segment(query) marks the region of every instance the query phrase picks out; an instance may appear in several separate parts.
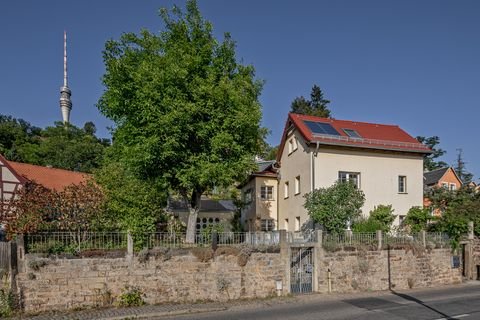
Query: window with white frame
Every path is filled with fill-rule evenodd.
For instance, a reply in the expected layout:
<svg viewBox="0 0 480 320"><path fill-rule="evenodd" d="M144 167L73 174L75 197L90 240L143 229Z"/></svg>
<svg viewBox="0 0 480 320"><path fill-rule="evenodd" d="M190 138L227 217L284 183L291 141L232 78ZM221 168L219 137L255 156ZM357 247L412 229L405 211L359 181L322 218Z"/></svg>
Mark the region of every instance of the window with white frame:
<svg viewBox="0 0 480 320"><path fill-rule="evenodd" d="M448 190L449 188L449 184L446 182L442 182L441 184L442 188L444 188Z"/></svg>
<svg viewBox="0 0 480 320"><path fill-rule="evenodd" d="M455 191L456 189L456 184L454 183L450 183L450 189L451 191Z"/></svg>
<svg viewBox="0 0 480 320"><path fill-rule="evenodd" d="M260 195L261 200L274 200L273 193L273 186L261 186Z"/></svg>
<svg viewBox="0 0 480 320"><path fill-rule="evenodd" d="M352 182L358 190L359 187L360 189L360 173L356 172L348 172L340 171L339 173L338 180L341 182Z"/></svg>
<svg viewBox="0 0 480 320"><path fill-rule="evenodd" d="M398 176L398 193L407 193L407 177L405 176Z"/></svg>
<svg viewBox="0 0 480 320"><path fill-rule="evenodd" d="M295 231L300 231L300 218L298 215L295 219Z"/></svg>
<svg viewBox="0 0 480 320"><path fill-rule="evenodd" d="M261 231L273 231L275 227L275 224L273 219L262 219L261 222Z"/></svg>
<svg viewBox="0 0 480 320"><path fill-rule="evenodd" d="M288 231L289 229L289 219L285 219L284 222L284 229Z"/></svg>
<svg viewBox="0 0 480 320"><path fill-rule="evenodd" d="M287 180L284 185L284 198L288 198L289 196L289 183Z"/></svg>
<svg viewBox="0 0 480 320"><path fill-rule="evenodd" d="M297 176L295 179L295 195L301 194L300 193L300 176Z"/></svg>

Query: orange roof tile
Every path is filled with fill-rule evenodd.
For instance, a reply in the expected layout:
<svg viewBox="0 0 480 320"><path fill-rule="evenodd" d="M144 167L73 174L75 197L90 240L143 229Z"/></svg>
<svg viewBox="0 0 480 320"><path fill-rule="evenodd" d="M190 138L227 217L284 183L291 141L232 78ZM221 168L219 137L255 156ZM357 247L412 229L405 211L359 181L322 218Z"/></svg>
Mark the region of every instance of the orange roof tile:
<svg viewBox="0 0 480 320"><path fill-rule="evenodd" d="M372 149L388 150L423 153L427 154L432 152L427 146L422 144L403 130L398 125L390 125L352 121L332 119L299 114L289 113L279 150L278 155L279 158L284 146L287 131L292 124L298 129L307 142L317 142L321 144ZM329 124L337 131L339 135L325 135L313 133L303 121L310 121ZM361 138L349 137L344 131L344 129L350 129L354 130L359 134Z"/></svg>
<svg viewBox="0 0 480 320"><path fill-rule="evenodd" d="M71 171L62 169L52 168L29 164L16 162L12 161L8 161L8 164L15 170L17 174L32 182L37 183L49 189L60 191L66 187L73 184L79 184L86 181L89 177L89 175L85 173Z"/></svg>

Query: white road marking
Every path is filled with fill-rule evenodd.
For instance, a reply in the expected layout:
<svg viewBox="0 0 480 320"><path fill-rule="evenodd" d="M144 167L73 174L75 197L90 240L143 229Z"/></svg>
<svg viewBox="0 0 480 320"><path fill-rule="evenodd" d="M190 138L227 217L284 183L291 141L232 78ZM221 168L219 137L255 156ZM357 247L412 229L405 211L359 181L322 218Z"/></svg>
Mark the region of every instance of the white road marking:
<svg viewBox="0 0 480 320"><path fill-rule="evenodd" d="M467 317L471 315L469 314L459 314L461 315L457 315L446 318L445 317L443 318L439 318L434 320L446 320L457 319Z"/></svg>

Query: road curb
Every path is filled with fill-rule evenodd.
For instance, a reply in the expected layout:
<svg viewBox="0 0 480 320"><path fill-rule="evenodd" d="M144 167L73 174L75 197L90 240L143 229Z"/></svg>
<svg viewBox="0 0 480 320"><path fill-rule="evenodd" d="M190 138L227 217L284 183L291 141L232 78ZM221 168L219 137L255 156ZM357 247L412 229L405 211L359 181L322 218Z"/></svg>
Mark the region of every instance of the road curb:
<svg viewBox="0 0 480 320"><path fill-rule="evenodd" d="M193 308L167 311L149 312L137 314L127 315L116 316L112 316L97 318L97 320L122 320L131 318L136 319L144 319L154 317L160 317L180 315L195 313L201 313L212 312L225 311L229 309L226 307L212 307L210 308L201 308L197 309Z"/></svg>

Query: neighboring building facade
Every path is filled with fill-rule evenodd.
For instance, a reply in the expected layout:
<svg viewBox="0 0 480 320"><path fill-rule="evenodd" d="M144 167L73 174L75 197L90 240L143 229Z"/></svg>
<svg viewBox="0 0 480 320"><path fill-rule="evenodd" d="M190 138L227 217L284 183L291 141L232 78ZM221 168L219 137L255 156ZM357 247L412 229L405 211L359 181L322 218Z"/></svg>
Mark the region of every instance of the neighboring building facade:
<svg viewBox="0 0 480 320"><path fill-rule="evenodd" d="M329 187L337 181L352 181L364 192L366 199L362 211L365 216L379 204L392 205L397 218L393 224L398 225L412 206L423 206L423 156L432 152L429 148L421 143L397 126L329 119L289 113L278 153L275 173L278 183L278 197L276 201L278 206L276 228L294 231L313 227L307 212L303 206L305 201L304 195L315 189ZM244 195L248 189L253 189L252 179L257 187L257 179L255 175L243 189ZM256 207L257 216L261 213ZM259 191L255 188L257 196Z"/></svg>
<svg viewBox="0 0 480 320"><path fill-rule="evenodd" d="M461 180L458 176L455 171L452 167L447 167L425 172L424 175L424 187L425 195L429 189L436 188L443 188L447 190L454 191L460 189L463 185ZM424 196L423 207L427 208L431 206L431 200L426 196ZM442 216L442 210L438 208L431 210L433 216Z"/></svg>
<svg viewBox="0 0 480 320"><path fill-rule="evenodd" d="M258 167L258 171L254 172L244 184L238 187L241 188L244 206L241 212L241 223L246 231L269 231L278 229L277 217L278 211L278 183L276 171L274 167L276 161L261 161L257 163Z"/></svg>
<svg viewBox="0 0 480 320"><path fill-rule="evenodd" d="M424 184L426 188L430 188L439 187L447 189L452 191L460 189L462 183L455 171L452 167L445 167L447 168L442 168L426 172L424 172Z"/></svg>
<svg viewBox="0 0 480 320"><path fill-rule="evenodd" d="M221 225L224 227L224 231L230 231L236 208L232 200L214 200L203 196L201 200L200 209L197 219L196 228L196 232L199 233L203 230L211 226ZM187 226L189 213L188 209L183 201L176 199L170 199L166 210L171 213Z"/></svg>

